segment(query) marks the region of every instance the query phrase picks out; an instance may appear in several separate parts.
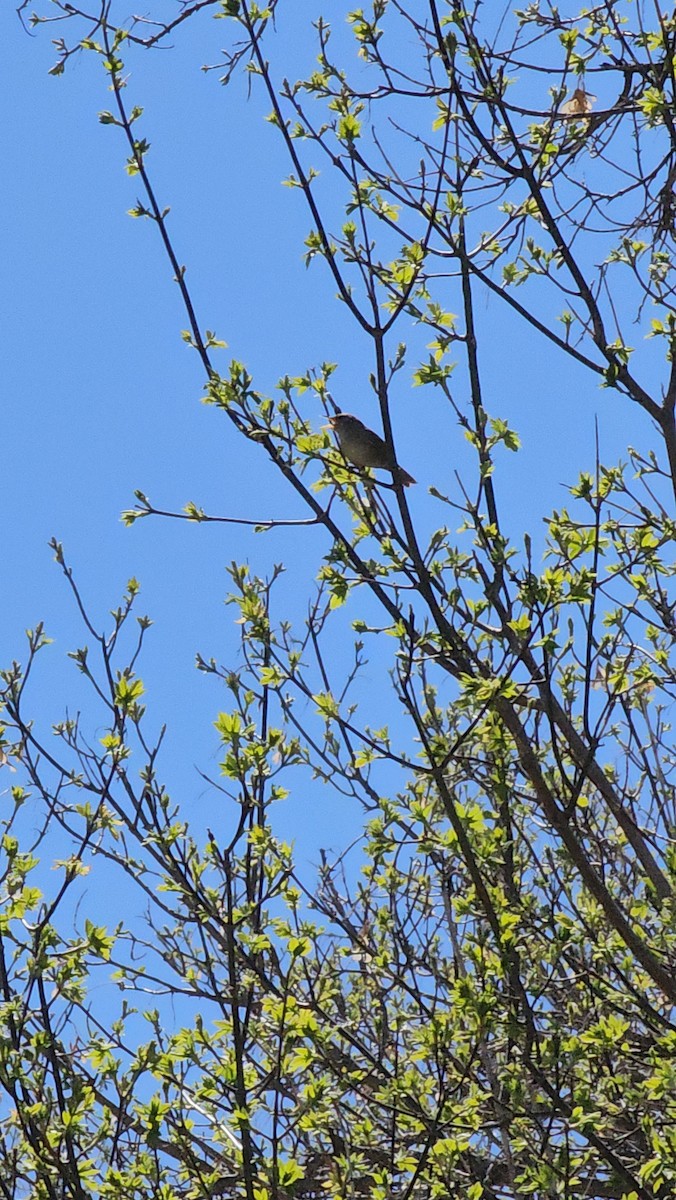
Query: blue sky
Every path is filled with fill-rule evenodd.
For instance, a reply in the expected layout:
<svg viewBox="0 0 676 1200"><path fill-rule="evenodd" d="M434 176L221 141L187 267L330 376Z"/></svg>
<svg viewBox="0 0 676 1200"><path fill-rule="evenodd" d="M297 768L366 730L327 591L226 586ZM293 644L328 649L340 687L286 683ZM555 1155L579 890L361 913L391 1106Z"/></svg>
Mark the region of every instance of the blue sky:
<svg viewBox="0 0 676 1200"><path fill-rule="evenodd" d="M154 227L126 215L140 191L124 172L125 148L120 131L99 125L96 113L111 106L104 75L94 55L80 55L60 79L47 75L54 58L46 31L27 37L10 4L0 11L0 54L6 108L2 231L3 427L1 483L3 520L1 663L24 656L23 629L42 619L55 642L43 657L34 707L44 721L88 703L67 652L85 640L72 601L46 542L59 537L97 624L102 625L132 575L143 585L140 608L155 620L141 667L152 721L170 725L163 770L174 797L202 818L208 800L196 767L217 774L217 739L211 723L225 700L217 687L194 671L195 652L236 663L236 613L222 604L230 585L224 569L232 559L245 560L262 576L280 559L290 567L279 593L284 615L303 619L308 589L326 544L320 532L254 534L232 527L145 520L127 530L118 519L139 487L160 507L179 509L191 499L213 514L253 517L305 515L259 451L238 439L221 413L200 404L203 381L198 360L180 338L186 319ZM225 90L200 65L217 57L223 30L204 16L177 38L175 50L131 56L128 101L145 107L141 132L153 143L148 165L161 205L171 205L170 229L203 325L228 341L226 354L245 361L260 391L323 360L339 362L333 392L340 405L376 423L376 404L369 390L370 347L334 297L335 288L320 262L305 270L302 245L311 223L299 192L280 186L289 169L281 142L264 118L268 106L254 88L251 100L241 79ZM514 532L528 529L537 537L543 514L566 503L565 485L594 463L594 420L598 416L604 460L622 456L627 444L650 445L648 422L614 393L601 390L588 374L538 341L492 295L477 292L482 377L487 409L516 426L524 445L520 455L501 454L495 485ZM411 502L422 528L430 531L449 517L425 489L453 492L455 467L469 461L463 434L435 392L412 387L402 373L394 390L393 413L401 460L419 481ZM277 826L313 859L319 845L341 845L354 832L354 814L306 783L280 810ZM289 74L297 61L313 59L282 23L275 44ZM383 665L375 661L365 681L378 693ZM298 20L314 14L316 5L303 2L295 11ZM302 817L311 805L312 831Z"/></svg>

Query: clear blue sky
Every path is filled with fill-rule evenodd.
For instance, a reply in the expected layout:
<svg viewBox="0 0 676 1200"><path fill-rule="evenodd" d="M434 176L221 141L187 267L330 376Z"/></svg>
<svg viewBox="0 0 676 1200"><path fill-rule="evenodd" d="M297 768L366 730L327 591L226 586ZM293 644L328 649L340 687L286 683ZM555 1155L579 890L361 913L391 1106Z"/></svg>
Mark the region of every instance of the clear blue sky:
<svg viewBox="0 0 676 1200"><path fill-rule="evenodd" d="M120 131L99 125L97 112L111 106L105 78L95 55L81 55L60 79L47 74L54 57L46 29L27 37L9 3L0 10L0 54L5 108L1 292L3 405L0 478L4 532L1 577L0 664L24 655L22 630L42 619L56 644L43 656L34 709L53 722L85 703L81 682L65 653L85 640L68 591L46 543L53 534L62 541L95 620L101 626L132 575L142 582L142 604L155 622L141 667L152 721L170 725L163 771L174 797L204 817L205 788L194 767L217 774L217 739L211 723L224 702L221 692L193 669L196 651L234 664L237 653L236 613L222 604L229 587L224 567L233 559L247 560L259 575L281 559L291 567L282 590L286 615L303 619L308 588L326 544L319 531L258 535L235 528L145 520L127 530L118 519L139 487L159 506L177 510L192 499L214 514L256 517L305 515L257 449L238 440L223 415L202 405L200 363L179 337L186 319L154 226L126 215L140 189L124 172L125 146ZM321 263L305 270L302 244L311 224L300 193L279 185L290 169L275 130L263 120L268 107L255 88L249 102L243 81L224 90L200 65L218 57L222 27L203 16L176 38L176 49L131 58L128 100L146 108L141 131L153 144L148 165L161 205L171 205L170 230L193 292L201 325L228 340L227 354L245 361L260 391L325 359L340 363L333 392L340 405L376 423L376 407L368 387L369 345L334 299L334 287ZM477 293L483 382L488 411L508 418L523 438L522 454L502 455L495 483L514 530L540 531L543 514L567 502L562 488L594 462L594 417L599 416L603 459L613 461L629 443L651 444L646 419L520 327L495 297ZM411 503L423 530L443 524L449 516L425 491L429 484L453 493L455 465L468 461L462 433L438 396L401 376L394 390L393 416L402 462L420 480ZM318 846L347 842L355 815L306 782L279 813L278 827L314 858ZM276 50L290 75L296 60L311 66L314 49L301 47L281 21ZM304 2L295 8L297 20L314 15L317 5ZM373 663L374 690L380 688L381 664ZM302 816L312 805L312 830Z"/></svg>

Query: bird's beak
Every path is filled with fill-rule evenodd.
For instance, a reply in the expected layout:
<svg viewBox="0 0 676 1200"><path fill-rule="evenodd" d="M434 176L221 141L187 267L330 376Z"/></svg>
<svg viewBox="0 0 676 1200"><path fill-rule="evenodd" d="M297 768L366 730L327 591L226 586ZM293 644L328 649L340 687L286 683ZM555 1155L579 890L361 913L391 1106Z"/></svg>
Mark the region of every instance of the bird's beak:
<svg viewBox="0 0 676 1200"><path fill-rule="evenodd" d="M328 420L327 424L323 425L322 428L327 429L327 428L334 429L335 427L335 418L331 416Z"/></svg>

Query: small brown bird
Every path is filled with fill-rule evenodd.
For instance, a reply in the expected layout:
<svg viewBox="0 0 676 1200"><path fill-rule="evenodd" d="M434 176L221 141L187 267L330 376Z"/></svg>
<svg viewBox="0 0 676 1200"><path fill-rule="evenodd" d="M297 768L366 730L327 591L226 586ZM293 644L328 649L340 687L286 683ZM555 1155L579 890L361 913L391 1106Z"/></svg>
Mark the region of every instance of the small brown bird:
<svg viewBox="0 0 676 1200"><path fill-rule="evenodd" d="M344 413L338 413L329 418L329 423L336 434L340 448L345 458L358 467L365 468L383 468L390 471L405 487L417 482L412 476L395 462L385 441L376 433L363 424L356 416Z"/></svg>

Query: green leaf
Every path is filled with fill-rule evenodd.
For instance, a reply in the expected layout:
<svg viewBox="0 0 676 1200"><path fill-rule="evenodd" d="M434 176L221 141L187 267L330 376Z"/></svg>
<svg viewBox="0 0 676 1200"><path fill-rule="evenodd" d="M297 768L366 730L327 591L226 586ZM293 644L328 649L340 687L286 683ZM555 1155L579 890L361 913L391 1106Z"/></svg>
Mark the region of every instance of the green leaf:
<svg viewBox="0 0 676 1200"><path fill-rule="evenodd" d="M355 140L360 136L361 124L357 117L352 114L348 113L339 120L338 127L338 135L340 139L350 142Z"/></svg>

